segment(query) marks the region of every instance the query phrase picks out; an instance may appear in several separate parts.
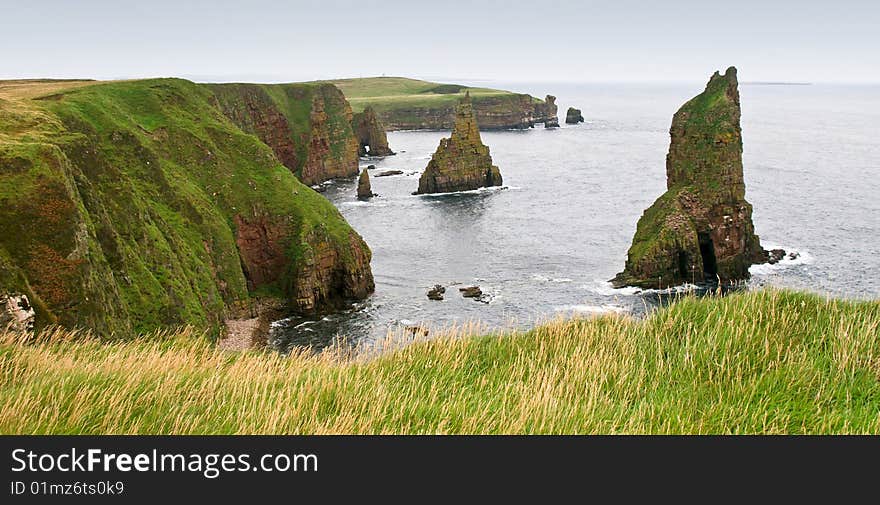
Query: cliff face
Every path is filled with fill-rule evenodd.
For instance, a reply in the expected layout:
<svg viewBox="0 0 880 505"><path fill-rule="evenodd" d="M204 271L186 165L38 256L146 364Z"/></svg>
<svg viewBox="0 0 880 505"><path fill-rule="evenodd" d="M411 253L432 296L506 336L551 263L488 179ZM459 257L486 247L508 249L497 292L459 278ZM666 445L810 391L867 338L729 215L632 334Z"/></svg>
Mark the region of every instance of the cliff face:
<svg viewBox="0 0 880 505"><path fill-rule="evenodd" d="M614 279L615 286L632 285L654 288L718 278L723 282L747 279L749 265L765 262L767 258L754 231L751 218L752 207L745 199L742 158L741 115L736 68L730 67L723 76L717 72L712 76L704 92L689 101L675 114L670 131L671 142L667 160L667 191L644 214L639 222L624 271Z"/></svg>
<svg viewBox="0 0 880 505"><path fill-rule="evenodd" d="M478 127L483 130L525 129L533 127L537 124L555 120L555 103L552 107L528 95L520 94L497 95L481 96L472 99L473 107ZM410 107L377 108L377 113L381 121L389 131L430 129L447 130L453 127L456 117L456 103Z"/></svg>
<svg viewBox="0 0 880 505"><path fill-rule="evenodd" d="M256 296L284 298L294 310L308 311L329 309L344 299L365 297L373 288L369 249L328 201L299 181L280 161L298 159L300 145L274 130L290 118L288 113L266 107L266 95L257 88L239 87L245 92L233 118L276 144L271 148L229 121L229 108L219 109L216 89L177 79L151 80L95 84L34 99L0 100L0 261L0 295L25 294L36 310L37 327L52 323L90 328L104 335L123 335L183 324L217 328L227 313L250 305ZM350 116L337 120L350 129ZM314 97L302 109L314 108Z"/></svg>
<svg viewBox="0 0 880 505"><path fill-rule="evenodd" d="M358 156L387 156L396 154L389 147L386 134L384 127L376 115L375 110L369 106L362 112L353 115L353 129L359 143Z"/></svg>
<svg viewBox="0 0 880 505"><path fill-rule="evenodd" d="M536 116L542 118L545 128L559 127L558 112L558 108L555 102L556 97L551 95L547 95L543 104L536 104Z"/></svg>
<svg viewBox="0 0 880 505"><path fill-rule="evenodd" d="M304 184L313 185L334 178L356 176L358 171L357 164L359 142L352 128L353 114L347 101L339 90L330 83L298 83L294 84L215 84L207 85L214 93L216 101L223 113L241 129L256 136L273 150L280 161L294 173Z"/></svg>
<svg viewBox="0 0 880 505"><path fill-rule="evenodd" d="M498 167L494 166L487 146L482 143L477 123L469 96L467 94L458 106L456 118L450 138L443 138L428 165L420 178L417 194L473 190L482 187L502 185L502 178Z"/></svg>

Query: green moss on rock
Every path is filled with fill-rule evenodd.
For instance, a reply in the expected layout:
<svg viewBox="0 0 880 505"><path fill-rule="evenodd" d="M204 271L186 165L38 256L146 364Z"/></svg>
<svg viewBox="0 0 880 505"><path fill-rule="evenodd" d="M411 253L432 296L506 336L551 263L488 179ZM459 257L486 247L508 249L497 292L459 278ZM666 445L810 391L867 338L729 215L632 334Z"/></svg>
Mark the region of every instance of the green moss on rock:
<svg viewBox="0 0 880 505"><path fill-rule="evenodd" d="M224 114L243 130L253 134L272 148L278 158L305 184L312 185L334 178L355 176L358 172L357 160L359 143L352 128L352 110L341 91L329 83L259 84L234 84L206 84L213 92L217 102Z"/></svg>
<svg viewBox="0 0 880 505"><path fill-rule="evenodd" d="M2 288L27 293L38 309L38 324L54 323L92 328L106 335L122 335L184 324L216 329L230 309L246 305L257 292L285 296L296 310L321 310L345 298L366 296L372 288L368 248L328 201L298 181L270 147L234 124L221 110L213 90L178 78L95 84L23 103L33 114L51 117L59 127L40 133L18 119L0 123L0 132L16 132L28 127L34 138L4 135L0 141L0 256L3 260ZM321 262L322 276L307 272L308 250L331 251L332 261ZM316 287L313 282L337 278L350 280ZM349 116L333 121L348 125Z"/></svg>
<svg viewBox="0 0 880 505"><path fill-rule="evenodd" d="M450 138L442 138L438 147L420 178L417 194L440 193L472 190L484 187L502 185L502 178L498 167L492 165L492 159L488 147L483 144L469 95L465 94L458 106L455 123Z"/></svg>
<svg viewBox="0 0 880 505"><path fill-rule="evenodd" d="M745 199L742 158L741 116L736 69L731 66L723 76L717 72L712 76L704 92L684 104L674 116L670 131L671 141L667 161L667 192L648 209L639 221L624 271L614 279L615 286L632 285L650 288L662 288L687 282L701 281L706 277L716 278L725 283L749 278L749 265L766 261L766 256L755 233L751 219L752 207Z"/></svg>

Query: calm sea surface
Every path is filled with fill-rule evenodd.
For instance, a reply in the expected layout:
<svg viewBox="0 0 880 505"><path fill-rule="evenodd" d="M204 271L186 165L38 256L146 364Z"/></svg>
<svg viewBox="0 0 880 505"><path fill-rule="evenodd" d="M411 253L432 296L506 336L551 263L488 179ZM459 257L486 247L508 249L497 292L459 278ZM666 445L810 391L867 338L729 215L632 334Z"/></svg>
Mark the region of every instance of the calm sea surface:
<svg viewBox="0 0 880 505"><path fill-rule="evenodd" d="M667 85L603 84L533 84L479 83L543 96L548 92L556 95L561 121L568 106L581 108L587 123L547 130L540 126L524 132L483 132L482 136L504 177L505 188L439 196L413 196L420 175L445 132L391 132L388 141L398 155L379 160L362 160L362 166L376 164L371 172L373 191L381 195L365 203L355 199L356 180L330 182L325 193L372 248L376 293L349 311L315 320L293 318L275 323L276 345L282 350L298 345L324 346L339 336L353 343L370 344L409 325L424 324L435 328L477 320L490 327L523 327L557 315L588 314L612 311L641 314L657 303L658 294L630 289L612 290L607 281L622 269L638 217L665 189L665 162L671 117L683 102L702 91L704 83ZM804 85L741 85L746 197L754 206L754 225L765 249L779 247L801 253L797 260L753 268L751 286L782 286L853 298L880 297L880 153L877 134L880 121L880 86ZM484 302L463 298L456 288L478 284L486 295ZM428 301L426 291L435 284L447 285L445 301ZM403 170L403 176L375 177L383 170Z"/></svg>

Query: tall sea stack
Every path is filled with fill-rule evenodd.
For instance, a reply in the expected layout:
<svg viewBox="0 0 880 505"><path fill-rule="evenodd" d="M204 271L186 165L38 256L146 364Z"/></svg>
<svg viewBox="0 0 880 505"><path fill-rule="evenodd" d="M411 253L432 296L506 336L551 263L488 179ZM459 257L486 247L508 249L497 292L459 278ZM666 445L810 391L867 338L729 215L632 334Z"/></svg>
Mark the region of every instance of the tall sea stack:
<svg viewBox="0 0 880 505"><path fill-rule="evenodd" d="M482 143L469 94L467 93L456 108L456 118L450 138L443 138L420 178L417 194L454 192L477 189L481 187L498 186L502 185L502 178L498 167L494 166L487 146Z"/></svg>
<svg viewBox="0 0 880 505"><path fill-rule="evenodd" d="M670 130L671 142L667 160L667 190L640 218L624 270L613 279L614 286L632 285L647 288L663 288L688 282L719 279L723 283L749 278L749 265L767 262L767 253L762 249L752 223L752 206L746 201L742 159L741 114L736 68L730 67L723 76L717 72L711 77L704 92L684 104L674 116Z"/></svg>

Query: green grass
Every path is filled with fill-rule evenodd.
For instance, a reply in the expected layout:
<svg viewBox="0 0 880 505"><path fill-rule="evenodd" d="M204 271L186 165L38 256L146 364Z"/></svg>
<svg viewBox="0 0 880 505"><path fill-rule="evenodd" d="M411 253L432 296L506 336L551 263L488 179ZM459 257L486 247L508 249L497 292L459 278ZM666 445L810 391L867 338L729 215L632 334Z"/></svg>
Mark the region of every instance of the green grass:
<svg viewBox="0 0 880 505"><path fill-rule="evenodd" d="M263 142L234 125L217 107L215 94L206 86L179 79L150 79L133 81L66 83L0 82L0 202L0 256L6 256L0 289L26 293L38 308L38 325L58 321L66 326L91 328L105 335L124 335L186 324L217 330L230 306L248 302L251 297L236 242L236 219L267 222L278 229L287 267L261 291L289 295L314 241L321 240L347 257L353 232L333 204L298 181Z"/></svg>
<svg viewBox="0 0 880 505"><path fill-rule="evenodd" d="M485 88L474 88L399 77L373 77L367 78L344 79L329 81L340 89L349 101L354 112L362 112L367 105L371 105L379 112L396 109L409 108L437 108L454 107L465 92L469 92L475 102L488 97L497 97L516 96L516 94L508 91Z"/></svg>
<svg viewBox="0 0 880 505"><path fill-rule="evenodd" d="M530 331L478 336L473 329L394 349L377 356L348 359L335 353L281 357L269 352L226 353L186 332L110 344L61 332L43 337L39 342L20 343L10 336L0 340L0 433L865 433L880 434L880 302L827 300L810 294L768 290L715 298L686 298L641 320L620 316L554 321Z"/></svg>

